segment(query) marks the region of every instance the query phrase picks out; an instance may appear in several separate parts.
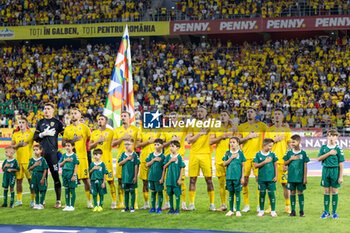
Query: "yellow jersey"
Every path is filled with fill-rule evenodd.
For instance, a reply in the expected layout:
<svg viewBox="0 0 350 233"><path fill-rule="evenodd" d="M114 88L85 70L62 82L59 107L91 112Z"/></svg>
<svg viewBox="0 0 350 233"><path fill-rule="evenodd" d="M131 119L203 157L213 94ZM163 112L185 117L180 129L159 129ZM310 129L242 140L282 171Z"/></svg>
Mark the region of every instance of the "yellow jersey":
<svg viewBox="0 0 350 233"><path fill-rule="evenodd" d="M132 137L134 141L134 146L133 150L135 150L135 146L137 138L138 132L139 132L139 128L133 125L131 125L126 129L122 126L119 127L115 129L114 134L114 140L117 140L124 136L126 134L132 135ZM124 153L126 150L124 145L124 141L122 141L119 145L117 153L117 158L118 160L123 151Z"/></svg>
<svg viewBox="0 0 350 233"><path fill-rule="evenodd" d="M100 129L94 130L91 134L90 142L95 142L102 136L103 138L104 136L106 141L98 143L98 145L94 148L97 149L101 149L103 153L102 156L101 160L105 163L112 163L112 142L114 134L113 130L108 128L107 127L104 131L98 130Z"/></svg>
<svg viewBox="0 0 350 233"><path fill-rule="evenodd" d="M215 161L216 164L221 165L223 164L223 160L222 160L227 150L229 150L229 143L230 139L228 138L226 138L221 140L216 144ZM221 127L218 131L215 132L215 137L218 138L224 134L230 132L230 129Z"/></svg>
<svg viewBox="0 0 350 233"><path fill-rule="evenodd" d="M160 138L160 133L151 131L149 132L142 132L142 130L141 129L138 133L137 138L138 141L145 142L149 140L154 139ZM155 151L154 143L146 145L142 149L141 147L140 161L144 163L149 154Z"/></svg>
<svg viewBox="0 0 350 233"><path fill-rule="evenodd" d="M248 140L242 144L242 150L247 160L251 160L255 157L256 153L262 150L262 144L264 136L264 134L267 128L266 124L262 123L263 122L258 122L251 124L247 122L238 126L238 134L242 135L242 139L243 138L247 136L251 133L255 133L259 136L258 137L251 139Z"/></svg>
<svg viewBox="0 0 350 233"><path fill-rule="evenodd" d="M205 135L201 135L197 140L191 144L191 148L190 155L193 154L199 154L208 153L212 153L212 148L209 143L210 131L208 131ZM201 129L195 126L196 127L192 127L189 129L189 133L192 133L194 137L196 135L200 132Z"/></svg>
<svg viewBox="0 0 350 233"><path fill-rule="evenodd" d="M17 145L20 142L28 142L28 145L27 145L23 147L19 147L16 151L16 159L18 162L19 163L29 163L29 161L33 156L33 144L34 140L33 139L34 133L32 130L28 129L26 132L22 133L20 130L14 133L12 139L13 142L14 140Z"/></svg>
<svg viewBox="0 0 350 233"><path fill-rule="evenodd" d="M289 127L283 127L277 128L276 126L272 126L267 129L265 134L265 138L270 138L274 140L276 136L280 135L281 137L282 135L282 140L278 142L274 143L273 147L271 151L275 153L277 155L278 159L277 163L282 164L284 163L283 156L287 153L288 149L288 144L287 144L291 139L292 133Z"/></svg>
<svg viewBox="0 0 350 233"><path fill-rule="evenodd" d="M71 140L76 136L78 137L81 136L83 137L79 140L75 142L75 149L79 160L86 159L87 161L87 153L86 144L89 137L90 139L91 133L91 132L89 128L85 124L79 123L76 127L72 124L66 127L64 131L63 138L63 139L67 140Z"/></svg>
<svg viewBox="0 0 350 233"><path fill-rule="evenodd" d="M173 132L166 132L162 133L161 137L164 141L164 143L167 142L174 140L172 139L177 137L180 138L180 142L179 140L181 146L179 150L178 149L178 154L180 154L183 158L185 154L185 141L187 134L186 129L184 128L179 128L177 129L170 129L168 130ZM170 148L170 144L168 147L164 148L164 154L167 155L171 153Z"/></svg>

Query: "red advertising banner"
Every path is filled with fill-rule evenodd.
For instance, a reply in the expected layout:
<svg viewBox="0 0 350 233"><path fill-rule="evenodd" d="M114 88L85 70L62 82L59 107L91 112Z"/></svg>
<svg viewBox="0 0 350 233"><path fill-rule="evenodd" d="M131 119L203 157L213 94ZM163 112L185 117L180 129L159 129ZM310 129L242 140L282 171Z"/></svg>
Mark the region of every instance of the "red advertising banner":
<svg viewBox="0 0 350 233"><path fill-rule="evenodd" d="M219 20L182 21L170 21L170 34L174 35L189 34L210 34L233 33L262 32L267 32L300 31L329 30L350 29L350 16L346 15L342 16L320 16L298 17L272 18L239 19Z"/></svg>

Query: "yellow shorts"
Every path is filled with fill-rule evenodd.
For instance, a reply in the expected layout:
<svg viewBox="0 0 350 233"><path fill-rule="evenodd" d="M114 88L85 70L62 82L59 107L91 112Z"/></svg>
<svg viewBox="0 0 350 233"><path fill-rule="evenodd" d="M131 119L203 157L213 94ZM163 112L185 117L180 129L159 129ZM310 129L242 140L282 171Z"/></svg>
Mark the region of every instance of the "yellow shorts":
<svg viewBox="0 0 350 233"><path fill-rule="evenodd" d="M122 165L121 167L117 161L116 168L116 178L121 179L122 177Z"/></svg>
<svg viewBox="0 0 350 233"><path fill-rule="evenodd" d="M79 159L79 163L78 167L77 172L78 179L85 179L89 178L88 166L88 162L87 158L85 159Z"/></svg>
<svg viewBox="0 0 350 233"><path fill-rule="evenodd" d="M200 169L201 169L204 176L207 177L212 177L212 161L211 154L209 153L205 153L201 154L190 154L189 159L189 177L196 177L200 175Z"/></svg>
<svg viewBox="0 0 350 233"><path fill-rule="evenodd" d="M106 181L113 181L114 179L114 173L113 166L113 162L104 162L108 171L108 174L106 176Z"/></svg>
<svg viewBox="0 0 350 233"><path fill-rule="evenodd" d="M31 179L31 176L28 170L28 164L30 163L19 163L20 170L17 172L16 173L16 179L23 179L24 177L25 175L27 179Z"/></svg>
<svg viewBox="0 0 350 233"><path fill-rule="evenodd" d="M149 167L146 166L147 163L145 162L141 162L140 165L139 174L139 178L143 180L148 180L148 175Z"/></svg>
<svg viewBox="0 0 350 233"><path fill-rule="evenodd" d="M254 164L253 159L247 159L245 163L245 169L244 176L249 177L251 173L251 169L253 169L253 173L256 178L258 175L258 169L254 168Z"/></svg>
<svg viewBox="0 0 350 233"><path fill-rule="evenodd" d="M221 164L215 163L215 169L216 169L215 173L216 177L221 177L226 176L226 168L223 164L222 162Z"/></svg>
<svg viewBox="0 0 350 233"><path fill-rule="evenodd" d="M282 184L286 184L288 182L287 178L288 180L288 171L284 172L283 171L283 164L277 164L278 168L278 172L277 179L278 177L278 182Z"/></svg>

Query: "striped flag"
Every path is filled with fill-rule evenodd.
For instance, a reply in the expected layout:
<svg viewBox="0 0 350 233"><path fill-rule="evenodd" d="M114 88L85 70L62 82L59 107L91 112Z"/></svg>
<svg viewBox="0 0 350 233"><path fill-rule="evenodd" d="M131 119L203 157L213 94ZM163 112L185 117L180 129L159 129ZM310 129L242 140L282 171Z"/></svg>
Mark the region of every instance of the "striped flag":
<svg viewBox="0 0 350 233"><path fill-rule="evenodd" d="M132 74L131 53L129 35L128 30L128 26L126 25L116 60L108 90L108 95L105 106L104 110L103 115L107 116L113 123L114 128L121 126L121 113L124 109L129 112L131 116L130 119L130 123L133 124L135 123L134 103L133 80ZM112 125L109 123L110 127Z"/></svg>

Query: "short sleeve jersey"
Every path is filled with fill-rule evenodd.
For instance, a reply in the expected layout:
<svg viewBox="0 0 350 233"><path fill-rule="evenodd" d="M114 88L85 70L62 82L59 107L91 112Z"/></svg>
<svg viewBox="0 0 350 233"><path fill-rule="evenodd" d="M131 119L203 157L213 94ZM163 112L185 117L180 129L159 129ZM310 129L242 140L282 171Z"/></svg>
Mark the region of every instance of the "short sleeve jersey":
<svg viewBox="0 0 350 233"><path fill-rule="evenodd" d="M305 151L303 150L296 152L293 150L289 150L285 155L283 158L284 161L288 161L291 157L295 156L299 156L299 159L291 161L288 166L288 182L297 183L301 183L303 182L304 174L304 164L309 162L310 160Z"/></svg>
<svg viewBox="0 0 350 233"><path fill-rule="evenodd" d="M238 153L238 157L234 158L229 164L226 169L226 179L229 180L240 180L242 175L242 162L245 162L246 160L244 155L242 151L240 150L233 152L231 150L227 150L222 160L225 161L229 160L232 155Z"/></svg>
<svg viewBox="0 0 350 233"><path fill-rule="evenodd" d="M325 167L339 167L339 163L342 162L344 162L344 157L343 150L337 145L334 147L330 147L327 145L322 145L318 156L319 157L329 152L334 149L335 150L337 151L337 154L328 156L325 160L322 161L322 165Z"/></svg>
<svg viewBox="0 0 350 233"><path fill-rule="evenodd" d="M270 162L259 168L258 175L258 182L268 182L272 181L276 174L275 175L274 162L275 162L279 161L275 153L270 151L267 155L263 154L262 151L259 151L255 156L255 157L253 160L254 163L260 163L264 161L267 157L271 157L272 158L271 162Z"/></svg>

